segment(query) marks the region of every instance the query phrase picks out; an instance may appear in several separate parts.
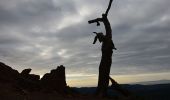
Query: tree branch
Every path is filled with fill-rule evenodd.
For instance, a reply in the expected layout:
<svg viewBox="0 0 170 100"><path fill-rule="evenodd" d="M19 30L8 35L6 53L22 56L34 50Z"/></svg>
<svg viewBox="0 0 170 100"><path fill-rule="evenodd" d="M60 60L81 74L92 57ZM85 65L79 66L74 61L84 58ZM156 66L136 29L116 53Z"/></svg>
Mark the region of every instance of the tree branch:
<svg viewBox="0 0 170 100"><path fill-rule="evenodd" d="M107 16L112 4L113 0L110 0L108 7L105 13L106 15Z"/></svg>
<svg viewBox="0 0 170 100"><path fill-rule="evenodd" d="M95 18L97 19L89 20L88 22L89 24L93 23L97 23L97 26L100 26L100 23L98 23L102 21L102 18Z"/></svg>

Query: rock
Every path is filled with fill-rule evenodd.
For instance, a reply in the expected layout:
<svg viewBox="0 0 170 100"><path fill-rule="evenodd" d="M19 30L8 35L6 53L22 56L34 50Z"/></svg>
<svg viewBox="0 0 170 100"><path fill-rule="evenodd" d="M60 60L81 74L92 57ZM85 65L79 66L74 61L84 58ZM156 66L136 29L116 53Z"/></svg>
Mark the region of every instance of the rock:
<svg viewBox="0 0 170 100"><path fill-rule="evenodd" d="M21 73L21 75L29 75L29 73L30 73L32 69L28 68L29 69L24 69Z"/></svg>
<svg viewBox="0 0 170 100"><path fill-rule="evenodd" d="M68 89L67 87L65 73L65 67L62 65L59 66L55 69L53 71L52 69L50 73L46 73L42 78L41 80L39 75L31 74L30 73L32 69L28 68L29 69L25 69L20 73L16 70L15 70L8 66L3 63L0 63L0 84L2 88L1 89L2 91L3 86L5 86L5 84L10 86L8 90L9 91L13 91L11 90L16 89L17 94L18 93L22 93L22 91L28 91L28 93L35 92L39 91L44 92L44 90L50 92L48 93L55 92L56 92L60 94L66 94ZM4 87L3 91L4 90L5 92L7 88ZM3 93L5 93L4 91Z"/></svg>
<svg viewBox="0 0 170 100"><path fill-rule="evenodd" d="M32 92L33 91L37 91L41 89L39 82L40 81L33 81L28 79L20 78L18 80L18 85L21 89L26 90Z"/></svg>
<svg viewBox="0 0 170 100"><path fill-rule="evenodd" d="M18 79L18 84L21 88L31 91L35 91L40 89L40 85L39 80L40 82L40 76L39 75L31 74L30 73L32 69L28 68L30 69L24 69L20 74L20 75Z"/></svg>
<svg viewBox="0 0 170 100"><path fill-rule="evenodd" d="M63 93L66 87L66 83L65 72L65 67L62 65L61 65L56 68L58 69L51 70L51 72L46 74L42 77L41 82L42 87L47 89L48 90L53 91L51 90L57 91L61 93Z"/></svg>
<svg viewBox="0 0 170 100"><path fill-rule="evenodd" d="M20 73L20 77L21 77L28 80L35 81L39 81L40 80L40 76L39 75L31 74L30 73L32 69L28 68L30 69L25 69Z"/></svg>
<svg viewBox="0 0 170 100"><path fill-rule="evenodd" d="M39 81L40 80L40 76L39 75L31 74L29 75L29 79L35 81Z"/></svg>
<svg viewBox="0 0 170 100"><path fill-rule="evenodd" d="M15 82L19 75L19 72L16 70L15 70L1 62L0 63L0 82Z"/></svg>

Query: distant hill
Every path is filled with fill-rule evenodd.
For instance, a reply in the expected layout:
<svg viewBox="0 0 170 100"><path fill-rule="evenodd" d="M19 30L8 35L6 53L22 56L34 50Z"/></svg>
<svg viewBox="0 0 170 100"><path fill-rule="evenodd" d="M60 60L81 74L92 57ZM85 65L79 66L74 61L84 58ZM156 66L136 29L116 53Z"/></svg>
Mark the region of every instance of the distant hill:
<svg viewBox="0 0 170 100"><path fill-rule="evenodd" d="M161 84L170 84L170 80L157 80L155 81L147 81L141 82L131 83L134 84L139 84L144 85L148 85Z"/></svg>
<svg viewBox="0 0 170 100"><path fill-rule="evenodd" d="M142 98L139 100L170 100L170 84L163 84L147 85L143 85L135 84L133 85L125 84L120 86L124 87L123 88L128 90L134 95L139 96L137 97ZM95 93L96 87L83 87L81 88L73 88L76 90L84 94L90 94ZM121 95L121 94L115 91L109 89L109 91L108 91L110 95L119 95L117 96Z"/></svg>

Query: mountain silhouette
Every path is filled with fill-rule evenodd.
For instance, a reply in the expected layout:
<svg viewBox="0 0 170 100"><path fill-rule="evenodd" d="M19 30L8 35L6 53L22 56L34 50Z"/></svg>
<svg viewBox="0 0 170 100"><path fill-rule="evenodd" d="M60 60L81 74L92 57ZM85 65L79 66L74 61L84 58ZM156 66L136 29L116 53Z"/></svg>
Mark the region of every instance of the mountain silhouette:
<svg viewBox="0 0 170 100"><path fill-rule="evenodd" d="M161 84L170 84L170 80L158 80L154 81L149 81L137 82L131 84L139 84L144 85L148 85Z"/></svg>

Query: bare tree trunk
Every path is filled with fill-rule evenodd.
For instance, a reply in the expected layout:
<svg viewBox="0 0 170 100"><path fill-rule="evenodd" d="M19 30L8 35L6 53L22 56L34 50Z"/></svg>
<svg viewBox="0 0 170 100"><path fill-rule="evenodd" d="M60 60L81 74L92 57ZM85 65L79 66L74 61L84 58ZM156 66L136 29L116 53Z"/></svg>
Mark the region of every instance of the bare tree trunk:
<svg viewBox="0 0 170 100"><path fill-rule="evenodd" d="M111 7L112 1L114 0L110 0L108 7L105 13L106 14L102 14L102 18L97 18L89 21L89 24L93 23L97 23L97 27L98 26L101 24L98 22L103 22L103 23L105 27L106 33L107 34L102 36L102 54L101 61L99 66L99 70L98 85L96 92L97 95L105 96L107 95L107 91L109 83L110 68L111 68L112 61L112 57L113 49L117 50L116 49L114 46L112 39L112 31L110 23L107 17L109 11ZM101 39L100 36L99 38Z"/></svg>
<svg viewBox="0 0 170 100"><path fill-rule="evenodd" d="M108 50L104 51L103 49L102 54L102 56L99 68L99 73L98 82L98 86L96 91L97 95L106 96L107 96L107 91L109 83L110 67L111 69L112 59L112 49Z"/></svg>

